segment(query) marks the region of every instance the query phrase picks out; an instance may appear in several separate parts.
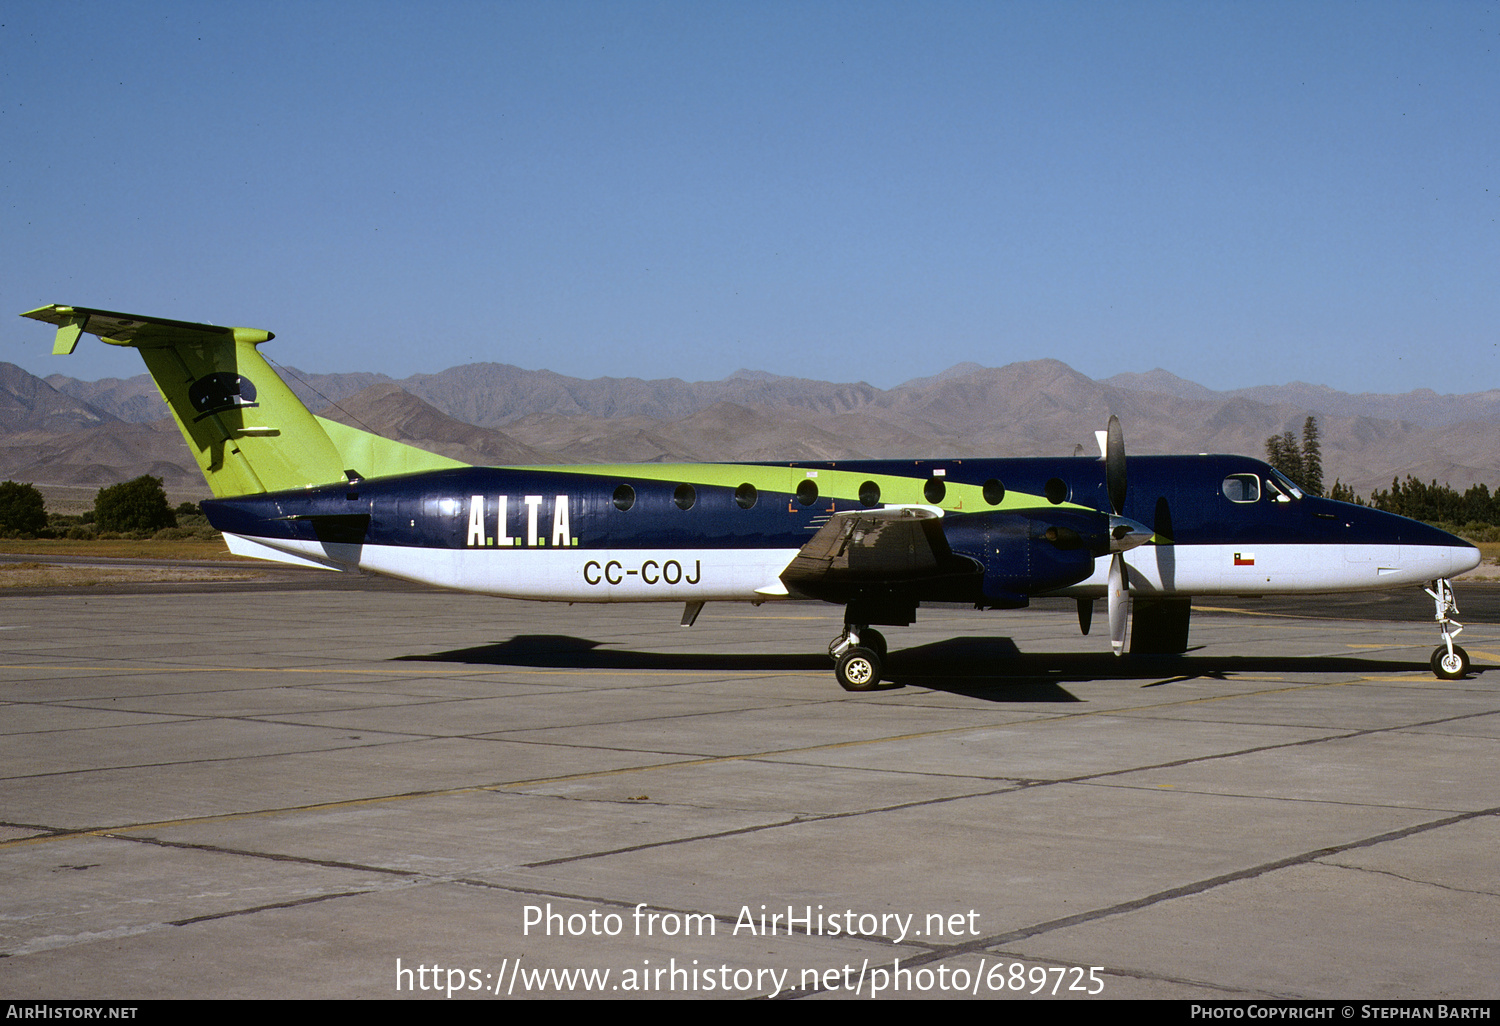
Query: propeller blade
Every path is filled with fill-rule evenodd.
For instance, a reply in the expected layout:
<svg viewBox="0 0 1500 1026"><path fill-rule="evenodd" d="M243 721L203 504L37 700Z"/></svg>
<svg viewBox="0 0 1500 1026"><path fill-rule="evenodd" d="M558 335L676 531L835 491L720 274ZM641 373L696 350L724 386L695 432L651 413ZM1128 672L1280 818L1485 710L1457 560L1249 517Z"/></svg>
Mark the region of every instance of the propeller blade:
<svg viewBox="0 0 1500 1026"><path fill-rule="evenodd" d="M1112 649L1116 656L1123 655L1128 625L1130 600L1123 552L1112 555L1108 577L1107 608Z"/></svg>
<svg viewBox="0 0 1500 1026"><path fill-rule="evenodd" d="M1114 514L1121 515L1125 504L1127 486L1126 465L1126 457L1122 430L1118 417L1111 414L1106 431L1105 462L1107 494Z"/></svg>

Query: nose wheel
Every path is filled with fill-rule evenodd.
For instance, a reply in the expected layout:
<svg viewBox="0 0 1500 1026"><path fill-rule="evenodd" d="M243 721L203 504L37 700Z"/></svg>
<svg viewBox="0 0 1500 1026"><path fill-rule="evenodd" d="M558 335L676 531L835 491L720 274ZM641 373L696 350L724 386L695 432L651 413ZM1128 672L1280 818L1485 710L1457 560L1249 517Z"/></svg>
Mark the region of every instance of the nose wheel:
<svg viewBox="0 0 1500 1026"><path fill-rule="evenodd" d="M1454 645L1450 654L1446 647L1441 646L1434 650L1430 662L1432 671L1438 679L1455 680L1464 678L1470 670L1470 661L1466 652L1462 647Z"/></svg>
<svg viewBox="0 0 1500 1026"><path fill-rule="evenodd" d="M1439 579L1423 590L1435 601L1435 620L1439 625L1442 643L1433 651L1430 661L1431 670L1439 680L1457 680L1466 677L1472 665L1465 650L1452 641L1465 628L1451 617L1459 612L1451 583L1448 579Z"/></svg>

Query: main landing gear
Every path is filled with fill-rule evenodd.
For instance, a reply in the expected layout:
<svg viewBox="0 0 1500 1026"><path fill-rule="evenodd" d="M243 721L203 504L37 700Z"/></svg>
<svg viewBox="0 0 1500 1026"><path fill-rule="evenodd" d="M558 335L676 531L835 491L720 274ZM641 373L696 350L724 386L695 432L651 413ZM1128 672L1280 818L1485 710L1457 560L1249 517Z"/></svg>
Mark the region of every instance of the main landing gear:
<svg viewBox="0 0 1500 1026"><path fill-rule="evenodd" d="M1451 583L1448 579L1439 579L1432 582L1432 586L1423 590L1434 599L1435 607L1435 620L1440 628L1442 643L1433 651L1430 661L1431 670L1438 679L1455 680L1464 678L1470 670L1470 659L1463 648L1454 644L1453 640L1465 627L1449 615L1459 613Z"/></svg>
<svg viewBox="0 0 1500 1026"><path fill-rule="evenodd" d="M835 660L836 676L840 684L845 690L854 692L874 690L880 683L888 649L884 637L877 631L865 625L846 624L843 633L829 644L829 654Z"/></svg>

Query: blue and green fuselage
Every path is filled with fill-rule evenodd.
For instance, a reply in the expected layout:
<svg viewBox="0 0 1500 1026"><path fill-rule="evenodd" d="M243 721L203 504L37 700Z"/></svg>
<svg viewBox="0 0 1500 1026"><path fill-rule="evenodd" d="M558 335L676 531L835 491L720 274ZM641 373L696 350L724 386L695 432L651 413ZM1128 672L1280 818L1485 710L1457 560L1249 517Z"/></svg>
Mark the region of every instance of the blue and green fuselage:
<svg viewBox="0 0 1500 1026"><path fill-rule="evenodd" d="M828 593L816 580L787 580L785 572L799 551L838 514L903 506L938 513L948 554L900 582L914 600L1014 608L1036 594L1102 595L1104 555L1098 545L1059 546L1045 535L1061 524L1085 538L1108 506L1101 459L1077 457L919 461L455 468L204 502L211 523L226 534L325 566L357 567L446 587L522 598L573 601L752 601L795 596L847 601L851 584ZM1427 525L1360 506L1295 493L1267 464L1240 456L1137 456L1130 461L1130 493L1122 516L1152 527L1154 538L1127 555L1131 589L1139 595L1204 595L1385 588L1450 576L1477 563L1474 546Z"/></svg>
<svg viewBox="0 0 1500 1026"><path fill-rule="evenodd" d="M845 604L865 623L908 623L921 602L971 602L980 607L1015 608L1037 595L1104 595L1112 559L1123 558L1127 590L1144 598L1384 588L1446 578L1478 564L1478 550L1452 535L1394 515L1308 495L1257 459L1223 455L1131 457L1121 501L1112 501L1106 459L1092 457L604 466L473 467L311 414L257 352L271 333L52 305L25 314L58 327L54 352L70 353L83 332L139 350L215 496L202 507L236 552L333 569L363 569L440 586L519 598L564 601L751 601L807 597Z"/></svg>

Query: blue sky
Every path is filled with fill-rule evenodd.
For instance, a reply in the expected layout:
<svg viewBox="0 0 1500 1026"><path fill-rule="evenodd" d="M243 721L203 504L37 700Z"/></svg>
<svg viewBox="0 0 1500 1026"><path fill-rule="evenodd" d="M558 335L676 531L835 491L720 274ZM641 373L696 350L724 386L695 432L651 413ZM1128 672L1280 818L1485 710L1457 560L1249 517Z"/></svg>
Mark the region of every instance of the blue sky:
<svg viewBox="0 0 1500 1026"><path fill-rule="evenodd" d="M88 379L140 372L134 354L90 343L69 359L49 357L50 334L15 314L51 301L273 330L268 356L311 371L378 371L398 377L486 359L581 376L720 378L741 367L887 387L968 361L994 366L1048 355L1094 377L1158 366L1217 389L1302 380L1352 391L1480 391L1500 383L1500 3L1346 3L546 2L81 2L16 0L0 10L0 360Z"/></svg>

